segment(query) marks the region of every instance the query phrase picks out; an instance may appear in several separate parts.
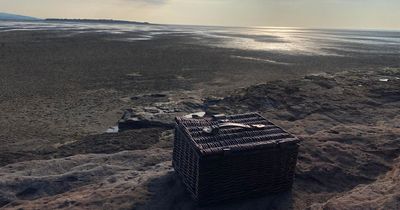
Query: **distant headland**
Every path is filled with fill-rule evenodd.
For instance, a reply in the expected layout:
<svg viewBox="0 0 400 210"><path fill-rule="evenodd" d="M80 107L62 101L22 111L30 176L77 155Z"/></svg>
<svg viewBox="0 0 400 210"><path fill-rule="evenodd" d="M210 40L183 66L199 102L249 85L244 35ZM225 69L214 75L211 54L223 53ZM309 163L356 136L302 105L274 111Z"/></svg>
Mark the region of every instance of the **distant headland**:
<svg viewBox="0 0 400 210"><path fill-rule="evenodd" d="M146 25L151 23L148 22L128 21L122 20L104 19L75 19L57 18L48 18L44 20L46 21L53 22L73 22L94 23L98 23L117 24L141 24Z"/></svg>
<svg viewBox="0 0 400 210"><path fill-rule="evenodd" d="M97 23L118 24L139 24L146 25L151 24L148 22L130 21L124 20L104 19L87 19L71 18L73 19L65 18L50 18L42 19L34 17L27 16L0 12L0 20L11 21L37 21L58 22L70 22L91 23Z"/></svg>
<svg viewBox="0 0 400 210"><path fill-rule="evenodd" d="M33 17L20 15L15 14L7 13L0 12L0 20L22 20L26 21L41 20L41 19Z"/></svg>

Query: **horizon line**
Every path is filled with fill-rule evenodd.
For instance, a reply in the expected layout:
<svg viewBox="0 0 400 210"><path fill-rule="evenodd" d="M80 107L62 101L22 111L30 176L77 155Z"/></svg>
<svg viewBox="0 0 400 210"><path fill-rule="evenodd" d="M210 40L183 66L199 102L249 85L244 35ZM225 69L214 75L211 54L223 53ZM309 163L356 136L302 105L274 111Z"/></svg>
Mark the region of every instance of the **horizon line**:
<svg viewBox="0 0 400 210"><path fill-rule="evenodd" d="M330 27L308 26L284 26L262 25L233 25L205 24L171 23L155 23L151 21L133 20L124 19L102 18L76 18L54 17L35 17L27 15L7 12L0 12L0 13L4 13L12 15L24 16L39 19L37 20L8 20L11 21L46 21L46 19L54 19L77 20L103 20L120 21L144 23L148 23L154 25L166 25L187 26L210 27L221 27L244 28L279 28L298 29L331 30L345 30L368 31L385 31L400 32L400 28L390 28L368 27Z"/></svg>

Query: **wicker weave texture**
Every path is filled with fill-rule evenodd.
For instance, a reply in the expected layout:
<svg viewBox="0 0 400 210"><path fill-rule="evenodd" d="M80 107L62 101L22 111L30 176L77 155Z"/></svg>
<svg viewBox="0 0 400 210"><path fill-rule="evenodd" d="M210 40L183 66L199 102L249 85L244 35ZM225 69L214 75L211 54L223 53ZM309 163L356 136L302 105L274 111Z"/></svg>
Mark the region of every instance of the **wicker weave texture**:
<svg viewBox="0 0 400 210"><path fill-rule="evenodd" d="M222 122L220 122L211 118L194 119L176 118L178 128L182 130L192 142L196 150L205 155L211 155L225 152L227 148L232 151L241 150L239 151L248 150L259 149L263 147L270 147L276 144L283 144L286 142L291 143L294 141L298 141L298 139L274 124L267 120L257 113L248 113L250 114L233 115L225 117L228 122L237 123L248 125L260 124L266 127L259 129L245 129L237 127L222 129L219 131L218 135L211 135L204 133L203 128L209 126L216 126Z"/></svg>
<svg viewBox="0 0 400 210"><path fill-rule="evenodd" d="M210 204L232 199L275 193L289 190L292 186L298 151L298 139L256 113L227 116L224 122L228 121L247 125L256 124L262 124L266 126L259 129L228 128L222 129L216 134L208 134L203 131L204 127L211 126L217 126L220 122L211 118L191 119L177 118L173 157L173 165L177 173L181 178L194 199L201 204Z"/></svg>

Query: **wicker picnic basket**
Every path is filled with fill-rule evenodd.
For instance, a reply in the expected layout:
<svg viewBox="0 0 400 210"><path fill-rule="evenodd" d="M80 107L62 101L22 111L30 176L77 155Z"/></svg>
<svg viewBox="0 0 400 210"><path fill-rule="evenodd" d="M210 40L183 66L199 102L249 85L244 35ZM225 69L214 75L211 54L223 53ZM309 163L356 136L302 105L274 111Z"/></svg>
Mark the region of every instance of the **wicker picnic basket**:
<svg viewBox="0 0 400 210"><path fill-rule="evenodd" d="M300 140L256 113L238 115L205 117L195 119L184 117L176 117L176 124L173 157L173 167L195 200L201 205L205 205L233 199L255 196L262 196L268 193L276 193L290 190L292 186Z"/></svg>

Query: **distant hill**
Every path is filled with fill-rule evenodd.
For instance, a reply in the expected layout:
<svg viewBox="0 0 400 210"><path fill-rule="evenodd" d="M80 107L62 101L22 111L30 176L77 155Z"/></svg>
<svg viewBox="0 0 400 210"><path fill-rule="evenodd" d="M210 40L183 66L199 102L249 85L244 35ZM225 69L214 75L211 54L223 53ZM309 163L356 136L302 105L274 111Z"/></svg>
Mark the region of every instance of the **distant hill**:
<svg viewBox="0 0 400 210"><path fill-rule="evenodd" d="M4 13L0 12L0 20L40 20L40 19L33 17L26 16L13 14L8 13Z"/></svg>
<svg viewBox="0 0 400 210"><path fill-rule="evenodd" d="M122 20L104 19L67 19L51 18L47 18L49 19L45 19L45 21L60 22L76 22L93 23L107 23L124 24L151 24L147 22L128 21Z"/></svg>

